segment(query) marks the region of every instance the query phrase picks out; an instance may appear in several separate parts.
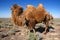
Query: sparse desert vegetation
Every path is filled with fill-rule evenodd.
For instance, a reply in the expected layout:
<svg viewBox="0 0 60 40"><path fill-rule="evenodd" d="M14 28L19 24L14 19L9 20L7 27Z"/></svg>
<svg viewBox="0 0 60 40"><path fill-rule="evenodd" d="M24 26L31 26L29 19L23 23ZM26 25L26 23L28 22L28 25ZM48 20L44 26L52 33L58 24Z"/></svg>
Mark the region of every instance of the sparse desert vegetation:
<svg viewBox="0 0 60 40"><path fill-rule="evenodd" d="M0 0L0 40L60 40L60 0Z"/></svg>
<svg viewBox="0 0 60 40"><path fill-rule="evenodd" d="M41 31L41 30L39 30L39 28L38 27L42 27L42 25L40 23L36 25L39 31L36 31L35 36L33 32L27 33L26 30L27 28L26 27L22 29L23 31L21 31L19 28L17 28L12 25L11 20L10 18L0 18L0 40L59 40L60 37L60 31L59 30L60 30L60 19L59 18L55 18L53 22L55 23L53 24L54 31L50 31L45 35L43 33L39 32L39 31ZM21 36L21 32L23 33ZM52 28L48 30L51 30ZM41 28L40 28L41 29ZM37 30L37 29L36 30ZM42 29L43 30L43 29Z"/></svg>

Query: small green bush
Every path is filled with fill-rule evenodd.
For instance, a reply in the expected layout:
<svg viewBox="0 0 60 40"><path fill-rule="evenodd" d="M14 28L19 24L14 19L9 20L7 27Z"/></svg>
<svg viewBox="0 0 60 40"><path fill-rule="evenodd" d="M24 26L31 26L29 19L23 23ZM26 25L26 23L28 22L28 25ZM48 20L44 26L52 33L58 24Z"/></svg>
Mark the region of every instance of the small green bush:
<svg viewBox="0 0 60 40"><path fill-rule="evenodd" d="M1 21L0 21L1 24L3 22Z"/></svg>
<svg viewBox="0 0 60 40"><path fill-rule="evenodd" d="M42 40L43 37L42 36L40 33L34 35L34 33L31 33L30 31L28 40L40 40L41 39Z"/></svg>
<svg viewBox="0 0 60 40"><path fill-rule="evenodd" d="M33 36L35 36L33 32L32 34L30 31L28 40L35 40L37 39Z"/></svg>

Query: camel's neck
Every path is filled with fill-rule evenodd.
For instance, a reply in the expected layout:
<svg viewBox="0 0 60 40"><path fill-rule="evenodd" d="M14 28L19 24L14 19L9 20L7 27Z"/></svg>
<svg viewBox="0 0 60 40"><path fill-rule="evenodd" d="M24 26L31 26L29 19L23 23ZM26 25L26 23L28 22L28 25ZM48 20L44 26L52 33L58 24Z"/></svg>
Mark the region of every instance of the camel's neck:
<svg viewBox="0 0 60 40"><path fill-rule="evenodd" d="M21 24L20 20L20 16L13 13L12 16L12 23L16 26L20 26Z"/></svg>

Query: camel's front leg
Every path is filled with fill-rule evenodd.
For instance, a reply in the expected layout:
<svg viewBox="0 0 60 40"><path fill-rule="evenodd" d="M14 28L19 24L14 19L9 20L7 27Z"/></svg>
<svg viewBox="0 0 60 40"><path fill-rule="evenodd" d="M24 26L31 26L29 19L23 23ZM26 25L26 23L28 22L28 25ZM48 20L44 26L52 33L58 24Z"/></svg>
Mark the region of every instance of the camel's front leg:
<svg viewBox="0 0 60 40"><path fill-rule="evenodd" d="M33 30L34 34L34 38L35 36L35 21L30 21L29 24L29 26L28 26L30 30Z"/></svg>
<svg viewBox="0 0 60 40"><path fill-rule="evenodd" d="M45 27L45 31L42 33L45 34L47 33L47 28L49 27Z"/></svg>
<svg viewBox="0 0 60 40"><path fill-rule="evenodd" d="M47 33L48 25L49 27L49 22L46 22L45 25L45 31L42 33L46 34Z"/></svg>

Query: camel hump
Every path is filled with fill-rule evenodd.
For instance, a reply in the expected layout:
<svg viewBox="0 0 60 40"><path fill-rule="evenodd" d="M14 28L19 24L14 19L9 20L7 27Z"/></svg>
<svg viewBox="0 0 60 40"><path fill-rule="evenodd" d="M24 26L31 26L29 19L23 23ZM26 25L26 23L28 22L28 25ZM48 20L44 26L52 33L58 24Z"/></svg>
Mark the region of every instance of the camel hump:
<svg viewBox="0 0 60 40"><path fill-rule="evenodd" d="M27 5L27 9L34 9L36 8L32 5Z"/></svg>
<svg viewBox="0 0 60 40"><path fill-rule="evenodd" d="M39 4L37 8L35 8L39 11L41 11L45 12L46 11L43 5L44 4Z"/></svg>
<svg viewBox="0 0 60 40"><path fill-rule="evenodd" d="M39 4L37 8L44 8L43 5L44 4Z"/></svg>
<svg viewBox="0 0 60 40"><path fill-rule="evenodd" d="M31 5L27 5L27 7L31 7L29 6L34 7Z"/></svg>

